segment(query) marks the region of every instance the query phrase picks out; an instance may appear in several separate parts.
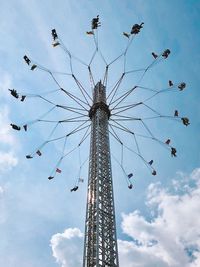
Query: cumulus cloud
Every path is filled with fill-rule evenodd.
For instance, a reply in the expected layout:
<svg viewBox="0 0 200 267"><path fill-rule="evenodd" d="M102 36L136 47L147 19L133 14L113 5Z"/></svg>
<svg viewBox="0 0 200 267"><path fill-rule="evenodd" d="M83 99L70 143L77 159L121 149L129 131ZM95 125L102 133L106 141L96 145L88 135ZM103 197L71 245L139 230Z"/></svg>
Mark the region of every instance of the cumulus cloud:
<svg viewBox="0 0 200 267"><path fill-rule="evenodd" d="M79 229L77 228L68 228L62 233L58 233L52 236L50 243L52 248L53 254L53 255L56 259L57 262L61 264L62 267L81 267L82 265L82 251L83 235Z"/></svg>
<svg viewBox="0 0 200 267"><path fill-rule="evenodd" d="M0 154L0 173L6 171L10 170L13 167L17 165L18 161L18 160L15 154L16 152L17 145L17 141L13 134L12 135L9 119L9 110L7 106L6 105L2 105L0 109L0 126L1 124L0 131L0 143L1 147Z"/></svg>
<svg viewBox="0 0 200 267"><path fill-rule="evenodd" d="M125 234L132 238L132 241L119 241L120 258L122 266L137 266L182 267L194 267L199 266L200 258L200 219L199 215L200 207L200 169L195 169L190 176L181 175L182 180L175 180L172 182L176 184L175 193L173 190L162 188L159 183L150 185L148 189L147 200L147 204L149 208L156 216L155 218L149 219L141 215L139 211L135 211L129 214L123 214L122 229Z"/></svg>
<svg viewBox="0 0 200 267"><path fill-rule="evenodd" d="M14 156L13 152L4 152L6 153L0 152L0 172L2 172L6 170L7 171L8 171L13 168L13 167L17 165L18 161L18 159Z"/></svg>
<svg viewBox="0 0 200 267"><path fill-rule="evenodd" d="M11 78L9 74L1 71L1 68L0 70L1 79L0 82L0 100L1 98L5 98L9 95L8 90L8 88L11 88L11 84L12 82Z"/></svg>
<svg viewBox="0 0 200 267"><path fill-rule="evenodd" d="M149 209L149 216L145 216L137 210L131 213L122 215L122 232L128 236L127 240L118 240L118 245L120 262L120 266L133 267L196 267L200 266L200 219L199 215L200 207L200 168L194 170L189 176L182 173L178 173L178 179L173 179L171 188L163 188L160 183L150 184L147 191L147 197L146 204ZM77 267L81 266L82 258L83 235L79 229L75 228L70 228L61 233L56 234L51 238L51 243L53 254L57 261L63 267Z"/></svg>
<svg viewBox="0 0 200 267"><path fill-rule="evenodd" d="M0 196L3 195L4 191L4 189L1 185L0 187Z"/></svg>
<svg viewBox="0 0 200 267"><path fill-rule="evenodd" d="M11 128L9 122L9 111L8 107L4 105L4 106L1 107L0 112L0 126L1 124L0 131L0 143L6 144L11 146L15 144L16 141L13 134L12 135Z"/></svg>
<svg viewBox="0 0 200 267"><path fill-rule="evenodd" d="M2 185L0 185L0 212L1 210L0 215L0 224L5 223L7 217L7 213L5 203L5 199L7 188L8 185L6 184Z"/></svg>
<svg viewBox="0 0 200 267"><path fill-rule="evenodd" d="M1 147L0 154L0 173L5 171L9 171L12 167L16 166L18 162L18 160L15 154L17 145L17 141L12 132L10 126L9 113L9 109L7 105L3 104L0 109L0 121L1 125L0 130L0 149ZM5 100L9 94L7 89L11 87L12 82L11 78L9 74L5 73L0 70L1 77L0 86L0 99Z"/></svg>

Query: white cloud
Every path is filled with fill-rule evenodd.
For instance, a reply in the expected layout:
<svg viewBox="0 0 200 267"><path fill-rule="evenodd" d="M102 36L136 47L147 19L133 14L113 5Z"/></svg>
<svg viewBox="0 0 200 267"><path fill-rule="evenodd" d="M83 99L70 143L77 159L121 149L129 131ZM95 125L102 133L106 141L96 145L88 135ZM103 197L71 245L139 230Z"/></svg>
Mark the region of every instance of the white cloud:
<svg viewBox="0 0 200 267"><path fill-rule="evenodd" d="M11 146L15 144L16 143L16 139L15 139L13 134L12 134L10 125L9 120L9 112L8 107L4 105L4 106L1 107L0 112L0 126L1 124L0 131L0 143L7 144Z"/></svg>
<svg viewBox="0 0 200 267"><path fill-rule="evenodd" d="M1 185L0 188L0 196L3 195L4 191L5 191L3 187Z"/></svg>
<svg viewBox="0 0 200 267"><path fill-rule="evenodd" d="M7 106L5 104L0 110L0 126L1 124L0 131L0 143L1 147L0 154L0 172L7 171L11 169L13 167L17 165L18 161L18 160L15 154L16 149L17 145L17 141L13 134L12 134L10 125L9 124L9 111Z"/></svg>
<svg viewBox="0 0 200 267"><path fill-rule="evenodd" d="M182 180L176 181L176 193L173 193L169 190L162 188L160 184L151 184L148 189L148 198L147 203L151 211L158 215L151 220L148 220L137 211L123 216L122 228L124 233L135 240L137 239L138 247L134 241L124 242L126 241L119 241L120 257L122 266L156 266L163 267L167 266L172 267L197 267L200 261L200 219L199 215L200 207L200 169L195 169L189 177L181 175Z"/></svg>
<svg viewBox="0 0 200 267"><path fill-rule="evenodd" d="M178 179L172 181L172 186L176 185L176 188L163 188L160 183L152 184L149 185L147 195L147 203L150 213L157 214L152 219L148 219L137 210L131 213L122 215L122 231L129 237L129 241L123 240L118 240L118 244L120 261L120 266L133 267L196 267L200 266L200 219L199 215L200 207L200 168L194 170L188 177L182 173L178 173ZM51 238L51 243L53 254L57 261L63 267L77 267L81 266L82 259L83 235L79 229L75 228L70 228L61 233L56 234Z"/></svg>
<svg viewBox="0 0 200 267"><path fill-rule="evenodd" d="M3 100L3 105L1 105L0 112L0 147L1 147L0 154L0 172L8 171L9 170L13 167L17 165L18 161L18 160L15 154L16 152L17 145L17 141L12 132L10 125L9 112L9 108L7 104L5 104L5 100L9 97L9 93L8 88L12 88L12 80L9 74L6 73L1 70L0 71L1 76L0 87L0 100Z"/></svg>
<svg viewBox="0 0 200 267"><path fill-rule="evenodd" d="M79 229L77 228L68 228L62 233L58 233L52 236L51 241L50 240L53 253L53 255L56 259L57 262L60 263L62 267L81 267L82 265L82 247L83 235Z"/></svg>
<svg viewBox="0 0 200 267"><path fill-rule="evenodd" d="M6 191L7 191L8 184L3 184L5 185L1 185L0 188L0 212L1 210L0 215L0 224L5 223L7 216L7 212L5 204ZM1 162L0 164L1 166Z"/></svg>
<svg viewBox="0 0 200 267"><path fill-rule="evenodd" d="M133 267L152 267L150 266L157 267L168 267L170 266L166 263L162 261L164 260L158 254L155 254L155 250L154 247L139 247L132 241L126 241L118 240L118 248L119 252L120 266Z"/></svg>
<svg viewBox="0 0 200 267"><path fill-rule="evenodd" d="M12 167L16 166L18 162L18 159L14 156L13 152L6 152L4 153L0 152L0 172L7 171L11 169L12 169Z"/></svg>
<svg viewBox="0 0 200 267"><path fill-rule="evenodd" d="M0 70L1 79L0 82L0 99L2 98L6 98L9 94L8 88L11 88L12 81L10 75L7 73L3 72Z"/></svg>

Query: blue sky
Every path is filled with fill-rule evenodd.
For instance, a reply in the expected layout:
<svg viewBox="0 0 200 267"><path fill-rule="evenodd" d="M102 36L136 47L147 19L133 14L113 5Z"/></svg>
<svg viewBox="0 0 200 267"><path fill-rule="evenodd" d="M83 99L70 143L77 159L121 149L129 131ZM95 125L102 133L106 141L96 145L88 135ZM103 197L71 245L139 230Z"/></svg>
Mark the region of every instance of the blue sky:
<svg viewBox="0 0 200 267"><path fill-rule="evenodd" d="M32 1L12 0L1 3L0 54L0 143L0 266L14 267L54 267L58 266L67 267L81 266L87 185L88 160L82 170L82 176L85 180L76 193L69 192L77 178L79 165L78 150L65 159L61 166L63 172L50 182L47 178L58 159L62 149L62 142L52 143L44 148L42 157L36 157L29 161L25 157L47 138L51 129L48 124L36 124L31 126L27 133L23 131L15 132L8 126L12 122L20 124L36 118L47 111L51 107L39 99L30 98L23 102L18 101L10 96L8 88L14 88L21 92L36 94L57 89L56 85L48 74L37 69L33 72L29 70L22 57L26 54L36 61L52 70L69 72L69 60L59 48L52 48L51 29L55 28L71 52L88 63L94 50L93 39L84 33L90 28L90 20L99 13L102 24L99 30L99 44L105 57L109 62L120 54L126 45L126 38L122 35L122 31L130 31L133 24L144 22L144 27L141 32L134 40L127 54L127 69L132 70L147 66L152 60L151 51L161 52L168 47L171 51L170 57L153 68L144 76L142 86L160 89L166 88L169 79L177 83L184 81L188 86L183 92L167 93L160 95L149 102L150 106L164 114L172 114L176 108L180 114L190 118L191 125L188 127L170 120L159 119L147 123L153 133L162 140L170 138L177 149L177 158L171 158L169 151L151 140L138 139L142 154L149 160L154 159L154 165L158 175L153 177L141 160L126 151L124 155L124 166L127 172L134 172L133 190L128 190L124 175L117 163L112 158L117 227L121 266L198 267L200 260L200 243L199 234L200 224L198 216L199 207L200 171L199 132L200 128L199 87L199 76L200 62L199 54L200 38L198 33L200 21L199 17L200 1L173 0L101 1ZM78 78L89 89L89 78L84 66L74 60L74 69ZM111 69L108 82L109 88L120 75L122 61L118 61ZM80 96L78 89L68 76L58 77L64 88L69 88L75 95ZM120 88L122 93L136 84L139 76L130 74ZM102 77L102 59L97 57L94 62L93 71L97 81ZM81 136L77 134L67 140L67 151L78 145ZM146 92L140 91L127 99L126 104L133 103L146 97ZM65 105L72 104L59 93L48 97ZM71 131L71 125L65 124L57 129L55 137ZM89 151L89 139L81 149L81 161L87 159ZM48 118L53 119L65 119L68 113L57 110ZM111 139L112 153L120 160L120 146ZM135 147L132 138L122 132L119 136L129 145ZM147 114L146 110L137 108L132 115L142 116ZM128 123L130 129L143 130L136 124ZM140 243L138 247L135 240Z"/></svg>

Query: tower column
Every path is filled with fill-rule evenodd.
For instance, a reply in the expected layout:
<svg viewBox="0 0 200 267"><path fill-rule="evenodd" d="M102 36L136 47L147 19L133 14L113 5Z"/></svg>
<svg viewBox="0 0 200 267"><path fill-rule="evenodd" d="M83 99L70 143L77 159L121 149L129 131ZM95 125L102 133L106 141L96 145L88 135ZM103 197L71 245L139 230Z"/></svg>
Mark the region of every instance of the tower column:
<svg viewBox="0 0 200 267"><path fill-rule="evenodd" d="M119 267L118 258L117 242L116 231L115 214L111 166L110 147L109 139L108 122L110 115L110 110L106 103L106 91L104 86L100 82L94 87L93 98L93 105L89 112L89 116L92 122L91 129L90 154L89 167L88 190L85 227L84 257L83 262L83 267L96 267L105 266Z"/></svg>

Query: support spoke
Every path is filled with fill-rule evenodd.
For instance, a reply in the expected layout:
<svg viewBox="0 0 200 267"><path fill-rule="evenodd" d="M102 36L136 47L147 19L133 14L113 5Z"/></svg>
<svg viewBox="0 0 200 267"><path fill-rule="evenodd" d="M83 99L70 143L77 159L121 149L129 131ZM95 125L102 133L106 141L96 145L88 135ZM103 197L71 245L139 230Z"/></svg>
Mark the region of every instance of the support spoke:
<svg viewBox="0 0 200 267"><path fill-rule="evenodd" d="M86 97L86 94L88 98L92 101L92 98L91 97L87 92L80 82L81 81L77 81L79 80L73 75L72 76L81 92L88 105L90 106L90 105Z"/></svg>
<svg viewBox="0 0 200 267"><path fill-rule="evenodd" d="M111 95L112 95L111 99L109 103L109 107L114 101L113 100L118 90L123 79L125 74L123 73L120 78L119 80L111 91L107 98L108 100ZM113 96L112 94L113 92Z"/></svg>

